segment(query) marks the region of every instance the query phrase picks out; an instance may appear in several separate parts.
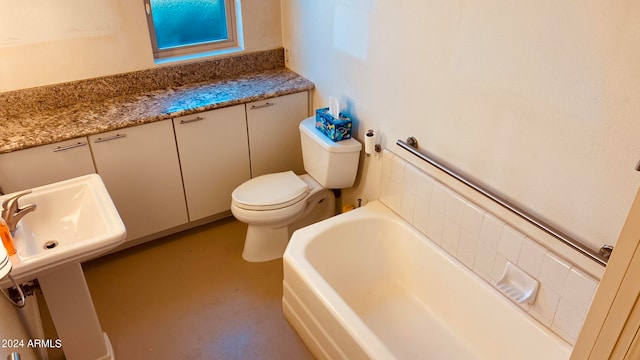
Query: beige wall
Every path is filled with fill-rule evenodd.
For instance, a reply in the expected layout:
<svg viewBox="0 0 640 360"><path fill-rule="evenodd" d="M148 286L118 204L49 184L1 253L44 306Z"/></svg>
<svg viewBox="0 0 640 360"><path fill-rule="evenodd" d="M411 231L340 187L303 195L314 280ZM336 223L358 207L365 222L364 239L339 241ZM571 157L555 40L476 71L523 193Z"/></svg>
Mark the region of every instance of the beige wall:
<svg viewBox="0 0 640 360"><path fill-rule="evenodd" d="M315 83L315 107L326 106L328 95L336 95L348 104L348 111L359 123L358 132L361 137L367 128L377 129L384 146L398 152L395 141L411 135L417 137L424 149L441 157L548 221L595 248L615 242L640 181L640 174L633 169L640 158L639 122L640 106L640 27L636 21L640 16L640 3L621 0L603 2L594 0L561 2L545 0L475 2L467 0L433 1L328 0L323 1L282 0L284 46L291 48L290 67ZM366 180L355 196L367 196Z"/></svg>
<svg viewBox="0 0 640 360"><path fill-rule="evenodd" d="M150 44L144 8L142 0L99 0L90 2L78 0L60 0L53 2L37 0L28 3L5 1L0 1L0 12L14 14L9 19L14 22L4 21L0 26L0 91L14 90L151 68L155 66ZM282 46L280 12L280 2L276 0L241 0L245 52L273 49Z"/></svg>
<svg viewBox="0 0 640 360"><path fill-rule="evenodd" d="M102 76L156 67L151 50L142 0L99 0L95 1L69 0L17 2L0 0L0 14L13 14L8 17L3 16L0 25L0 92ZM277 48L282 46L279 0L242 0L242 10L245 52L250 52ZM5 299L0 299L0 339L29 339L14 309ZM24 360L35 358L34 350L19 349ZM0 356L5 358L14 349L1 349ZM29 297L28 302L36 301L34 297Z"/></svg>

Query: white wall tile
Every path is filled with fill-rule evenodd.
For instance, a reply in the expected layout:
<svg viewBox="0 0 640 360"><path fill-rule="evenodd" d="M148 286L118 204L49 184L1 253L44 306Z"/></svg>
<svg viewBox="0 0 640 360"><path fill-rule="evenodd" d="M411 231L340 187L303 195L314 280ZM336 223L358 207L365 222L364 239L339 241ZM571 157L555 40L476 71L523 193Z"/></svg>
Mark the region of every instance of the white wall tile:
<svg viewBox="0 0 640 360"><path fill-rule="evenodd" d="M449 191L445 186L439 183L435 183L433 187L431 200L432 204L432 209L436 208L435 209L443 214L446 214L446 207L448 200L450 196Z"/></svg>
<svg viewBox="0 0 640 360"><path fill-rule="evenodd" d="M429 214L431 205L431 198L433 186L433 182L425 175L424 175L418 187L413 218L413 225L420 231L425 234L427 234Z"/></svg>
<svg viewBox="0 0 640 360"><path fill-rule="evenodd" d="M416 198L415 194L404 191L402 194L402 199L400 213L403 218L410 223L413 223L413 219L415 210Z"/></svg>
<svg viewBox="0 0 640 360"><path fill-rule="evenodd" d="M418 190L418 185L422 176L420 171L412 165L407 164L404 169L405 173L404 173L402 189L402 200L400 213L402 217L412 224L415 210L416 199Z"/></svg>
<svg viewBox="0 0 640 360"><path fill-rule="evenodd" d="M569 272L562 294L562 297L583 311L587 311L590 305L598 284L597 281L577 268L573 267Z"/></svg>
<svg viewBox="0 0 640 360"><path fill-rule="evenodd" d="M406 164L404 168L403 185L406 191L411 192L409 193L417 194L417 190L421 181L423 180L424 176L421 171L420 171L414 166L410 164Z"/></svg>
<svg viewBox="0 0 640 360"><path fill-rule="evenodd" d="M479 234L482 225L483 217L486 212L471 202L467 202L464 211L463 215L462 228L470 232Z"/></svg>
<svg viewBox="0 0 640 360"><path fill-rule="evenodd" d="M394 156L394 157L391 163L391 179L399 183L403 183L405 171L405 167L407 163L406 161L398 156Z"/></svg>
<svg viewBox="0 0 640 360"><path fill-rule="evenodd" d="M418 196L416 200L415 209L414 207L413 225L421 232L426 235L428 232L428 223L430 207L430 201L422 197Z"/></svg>
<svg viewBox="0 0 640 360"><path fill-rule="evenodd" d="M381 181L380 200L384 203L391 209L397 213L400 213L401 204L402 202L402 187L400 183L394 181L389 177L383 177Z"/></svg>
<svg viewBox="0 0 640 360"><path fill-rule="evenodd" d="M466 201L462 197L451 191L449 193L450 195L447 201L446 210L446 217L454 222L458 225L462 225L463 216L466 205Z"/></svg>
<svg viewBox="0 0 640 360"><path fill-rule="evenodd" d="M546 326L550 327L554 317L560 299L560 295L544 286L540 286L538 292L536 299L529 311L535 318Z"/></svg>
<svg viewBox="0 0 640 360"><path fill-rule="evenodd" d="M477 233L469 231L469 230L462 228L460 238L457 256L466 266L472 269L475 261L476 255L478 248L478 244L479 230Z"/></svg>
<svg viewBox="0 0 640 360"><path fill-rule="evenodd" d="M566 262L553 254L549 252L545 255L542 265L539 277L539 281L552 290L558 293L561 293L564 287L565 282L571 266Z"/></svg>
<svg viewBox="0 0 640 360"><path fill-rule="evenodd" d="M530 275L536 278L538 277L541 269L544 258L548 250L538 244L533 240L529 238L525 238L523 242L518 261L518 267Z"/></svg>
<svg viewBox="0 0 640 360"><path fill-rule="evenodd" d="M498 246L498 253L502 255L514 264L517 264L521 249L522 243L525 237L524 235L509 225L505 225L503 228Z"/></svg>
<svg viewBox="0 0 640 360"><path fill-rule="evenodd" d="M522 309L570 343L574 344L599 282L551 252L519 231L432 178L397 155L386 150L383 154L380 200L436 243L485 280L493 285L500 279L509 260L541 283L536 300L532 305L519 305Z"/></svg>
<svg viewBox="0 0 640 360"><path fill-rule="evenodd" d="M494 265L492 270L491 277L493 281L492 284L496 282L501 279L504 273L508 259L498 253L495 258Z"/></svg>
<svg viewBox="0 0 640 360"><path fill-rule="evenodd" d="M392 167L393 159L395 156L393 153L387 150L384 150L383 153L381 170L381 174L382 178L387 177L391 177L391 171Z"/></svg>
<svg viewBox="0 0 640 360"><path fill-rule="evenodd" d="M456 223L451 218L446 218L444 227L443 231L442 242L442 247L453 256L456 256L459 244L460 234L461 229L460 225Z"/></svg>
<svg viewBox="0 0 640 360"><path fill-rule="evenodd" d="M420 182L418 185L417 193L418 197L421 197L428 198L429 203L431 201L432 193L436 182L432 178L427 175L423 173L421 176Z"/></svg>
<svg viewBox="0 0 640 360"><path fill-rule="evenodd" d="M444 228L446 217L444 213L437 210L437 209L432 202L429 214L427 229L427 236L434 242L439 245L441 244Z"/></svg>
<svg viewBox="0 0 640 360"><path fill-rule="evenodd" d="M490 280L495 262L496 254L497 254L496 250L488 246L483 246L483 244L479 243L474 265L473 270L477 273L482 276L486 279Z"/></svg>
<svg viewBox="0 0 640 360"><path fill-rule="evenodd" d="M489 247L493 249L497 249L504 223L489 213L485 213L483 220L479 237L479 246L484 247Z"/></svg>
<svg viewBox="0 0 640 360"><path fill-rule="evenodd" d="M575 342L578 336L587 312L578 308L566 299L561 297L551 328L566 340L573 345Z"/></svg>

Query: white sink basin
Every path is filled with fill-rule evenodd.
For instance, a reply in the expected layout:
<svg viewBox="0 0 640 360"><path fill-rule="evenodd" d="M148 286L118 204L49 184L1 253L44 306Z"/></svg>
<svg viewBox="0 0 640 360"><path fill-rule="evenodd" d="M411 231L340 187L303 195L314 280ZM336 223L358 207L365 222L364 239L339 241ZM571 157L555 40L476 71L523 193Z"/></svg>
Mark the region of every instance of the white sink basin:
<svg viewBox="0 0 640 360"><path fill-rule="evenodd" d="M14 243L18 253L10 257L13 264L12 276L16 279L26 280L37 276L40 272L71 262L81 262L89 260L116 247L123 242L126 236L126 230L112 201L99 175L92 174L31 189L32 193L19 198L20 207L32 203L37 205L36 210L24 216L17 225L14 237ZM11 195L0 196L0 202Z"/></svg>

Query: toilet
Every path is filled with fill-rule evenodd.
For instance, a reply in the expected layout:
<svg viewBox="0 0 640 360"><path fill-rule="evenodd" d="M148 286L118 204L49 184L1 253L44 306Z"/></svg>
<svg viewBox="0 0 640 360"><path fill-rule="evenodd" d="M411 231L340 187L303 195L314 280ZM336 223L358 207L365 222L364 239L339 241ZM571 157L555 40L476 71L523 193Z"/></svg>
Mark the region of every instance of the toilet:
<svg viewBox="0 0 640 360"><path fill-rule="evenodd" d="M242 256L247 262L264 262L282 257L290 237L295 230L335 215L335 197L332 189L340 189L352 187L355 181L362 146L355 138L336 142L332 141L315 128L315 116L302 121L299 127L300 131L304 168L307 174L297 175L292 171L288 171L263 175L251 179L238 186L232 193L231 211L235 218L242 222L247 223L248 227Z"/></svg>

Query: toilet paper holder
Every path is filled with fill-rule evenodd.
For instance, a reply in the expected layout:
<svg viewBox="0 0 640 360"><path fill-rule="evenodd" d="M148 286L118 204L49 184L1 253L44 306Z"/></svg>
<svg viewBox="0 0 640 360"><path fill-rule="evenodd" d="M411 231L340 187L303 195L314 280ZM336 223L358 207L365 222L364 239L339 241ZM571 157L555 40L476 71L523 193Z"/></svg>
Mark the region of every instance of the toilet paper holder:
<svg viewBox="0 0 640 360"><path fill-rule="evenodd" d="M379 153L382 149L381 150L381 145L376 143L376 137L373 129L369 129L365 135L365 152L368 156L369 155L373 154L375 152Z"/></svg>

